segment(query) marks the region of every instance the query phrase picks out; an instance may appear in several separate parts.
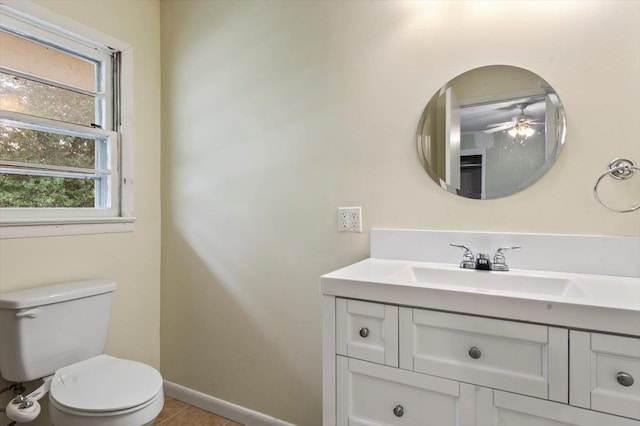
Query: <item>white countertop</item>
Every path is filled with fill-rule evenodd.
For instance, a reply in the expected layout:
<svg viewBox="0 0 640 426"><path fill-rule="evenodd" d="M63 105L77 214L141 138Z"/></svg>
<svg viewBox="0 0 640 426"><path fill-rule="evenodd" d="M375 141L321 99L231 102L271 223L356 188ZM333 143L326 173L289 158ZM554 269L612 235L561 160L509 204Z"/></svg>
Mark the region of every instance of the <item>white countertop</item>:
<svg viewBox="0 0 640 426"><path fill-rule="evenodd" d="M561 272L531 271L514 269L506 272L463 270L456 265L437 263L370 258L325 275L321 279L321 292L327 295L456 312L581 329L595 330L628 335L640 336L640 278ZM559 291L547 291L542 285L548 281L554 289L557 283L563 283ZM417 276L414 271L423 272L429 279ZM514 284L513 290L509 286L512 279Z"/></svg>

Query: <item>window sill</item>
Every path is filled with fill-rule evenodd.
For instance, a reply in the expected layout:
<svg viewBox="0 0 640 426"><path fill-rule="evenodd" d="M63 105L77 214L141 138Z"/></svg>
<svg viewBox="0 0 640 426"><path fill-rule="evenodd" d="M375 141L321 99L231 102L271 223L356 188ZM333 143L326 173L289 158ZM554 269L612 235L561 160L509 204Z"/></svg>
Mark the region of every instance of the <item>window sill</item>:
<svg viewBox="0 0 640 426"><path fill-rule="evenodd" d="M29 238L40 237L57 236L80 235L133 232L136 217L123 217L101 218L64 218L42 219L22 219L0 220L0 240L5 239Z"/></svg>

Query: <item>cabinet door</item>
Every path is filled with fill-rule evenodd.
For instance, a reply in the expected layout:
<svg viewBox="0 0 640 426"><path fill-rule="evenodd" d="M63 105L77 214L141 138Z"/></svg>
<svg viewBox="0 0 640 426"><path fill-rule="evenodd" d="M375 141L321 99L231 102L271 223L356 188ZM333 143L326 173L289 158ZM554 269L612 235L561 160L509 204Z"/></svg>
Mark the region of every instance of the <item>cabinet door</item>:
<svg viewBox="0 0 640 426"><path fill-rule="evenodd" d="M463 384L453 381L348 358L337 356L337 426L365 426L393 425L420 426L458 426L475 424L475 386Z"/></svg>
<svg viewBox="0 0 640 426"><path fill-rule="evenodd" d="M628 417L640 419L640 339L596 333L581 332L572 330L570 334L571 356L570 379L571 393L571 404Z"/></svg>
<svg viewBox="0 0 640 426"><path fill-rule="evenodd" d="M476 407L477 413L476 426L640 426L640 422L635 420L603 413L596 412L563 404L486 388L480 388L476 394Z"/></svg>
<svg viewBox="0 0 640 426"><path fill-rule="evenodd" d="M563 402L568 401L567 371L568 349L567 330L538 325L418 309L400 308L400 368L490 387Z"/></svg>
<svg viewBox="0 0 640 426"><path fill-rule="evenodd" d="M377 303L343 299L336 299L336 353L342 355L396 367L398 366L398 307Z"/></svg>

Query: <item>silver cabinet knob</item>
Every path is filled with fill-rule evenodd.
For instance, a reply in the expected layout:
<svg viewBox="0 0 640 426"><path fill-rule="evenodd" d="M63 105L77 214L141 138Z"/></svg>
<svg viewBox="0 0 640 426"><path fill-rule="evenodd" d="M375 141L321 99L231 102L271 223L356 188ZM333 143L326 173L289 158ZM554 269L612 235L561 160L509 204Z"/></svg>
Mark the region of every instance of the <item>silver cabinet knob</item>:
<svg viewBox="0 0 640 426"><path fill-rule="evenodd" d="M481 352L479 348L475 347L471 347L468 353L471 358L476 359L480 358L481 356Z"/></svg>
<svg viewBox="0 0 640 426"><path fill-rule="evenodd" d="M359 330L359 335L363 338L367 338L369 335L369 329L365 327L364 327Z"/></svg>
<svg viewBox="0 0 640 426"><path fill-rule="evenodd" d="M399 405L397 405L393 410L394 415L398 417L402 417L404 414L404 410L403 406Z"/></svg>
<svg viewBox="0 0 640 426"><path fill-rule="evenodd" d="M628 387L633 385L634 383L634 377L629 374L624 372L621 372L617 373L616 378L618 382L620 385Z"/></svg>

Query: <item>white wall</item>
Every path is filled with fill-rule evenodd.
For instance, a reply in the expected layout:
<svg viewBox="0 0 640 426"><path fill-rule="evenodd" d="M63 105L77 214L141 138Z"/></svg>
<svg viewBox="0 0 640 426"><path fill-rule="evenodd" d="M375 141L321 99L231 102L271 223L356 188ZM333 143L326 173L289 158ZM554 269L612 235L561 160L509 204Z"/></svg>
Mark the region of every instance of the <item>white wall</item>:
<svg viewBox="0 0 640 426"><path fill-rule="evenodd" d="M160 153L160 38L159 30L160 14L159 2L155 0L113 1L58 0L36 2L52 11L89 26L132 45L134 52L134 154L135 214L138 218L134 233L102 235L32 238L0 241L0 292L71 280L98 278L114 279L118 286L113 303L109 337L106 349L107 353L141 361L159 367L160 361Z"/></svg>
<svg viewBox="0 0 640 426"><path fill-rule="evenodd" d="M368 234L337 234L336 207L363 206L364 230L374 227L622 235L640 235L639 214L614 214L597 205L591 194L593 183L612 158L626 155L640 162L640 2L498 2L308 1L304 2L248 1L243 2L162 0L163 140L162 370L166 379L297 424L316 425L321 423L321 321L319 275L368 256ZM466 200L440 190L420 167L414 140L419 117L428 100L447 80L467 70L489 64L508 64L530 69L551 83L565 104L568 123L566 146L554 168L536 184L515 196L491 201ZM614 201L631 203L631 189Z"/></svg>

